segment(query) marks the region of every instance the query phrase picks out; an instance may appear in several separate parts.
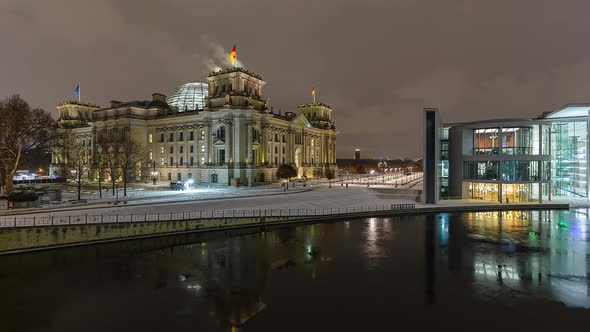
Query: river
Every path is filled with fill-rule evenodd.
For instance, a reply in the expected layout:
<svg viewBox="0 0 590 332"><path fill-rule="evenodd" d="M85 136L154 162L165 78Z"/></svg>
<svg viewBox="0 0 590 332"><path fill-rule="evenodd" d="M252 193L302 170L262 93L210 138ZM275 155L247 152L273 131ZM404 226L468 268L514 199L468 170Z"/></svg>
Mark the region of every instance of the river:
<svg viewBox="0 0 590 332"><path fill-rule="evenodd" d="M137 240L0 257L0 331L363 331L404 329L409 323L415 330L458 326L482 330L550 330L590 326L590 280L589 210L581 209L566 211L525 211L439 214L355 220L258 229L248 229Z"/></svg>

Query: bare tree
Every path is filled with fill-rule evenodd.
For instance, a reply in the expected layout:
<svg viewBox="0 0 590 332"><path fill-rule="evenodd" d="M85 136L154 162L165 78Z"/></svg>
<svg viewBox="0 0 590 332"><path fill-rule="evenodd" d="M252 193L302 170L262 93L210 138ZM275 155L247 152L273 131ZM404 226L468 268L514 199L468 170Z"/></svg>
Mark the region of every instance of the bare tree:
<svg viewBox="0 0 590 332"><path fill-rule="evenodd" d="M135 180L138 173L139 173L138 168L145 163L146 159L145 149L144 146L134 139L128 137L123 143L119 151L120 166L124 190L124 196L127 196L127 183L131 180Z"/></svg>
<svg viewBox="0 0 590 332"><path fill-rule="evenodd" d="M335 177L335 173L333 169L330 168L326 170L325 175L329 182L329 188L331 188L331 182Z"/></svg>
<svg viewBox="0 0 590 332"><path fill-rule="evenodd" d="M67 159L68 163L68 168L70 171L69 177L75 181L77 185L77 200L80 201L81 199L81 193L82 175L84 170L87 165L87 161L85 148L80 144L79 140L73 139L70 146L68 150L68 155Z"/></svg>
<svg viewBox="0 0 590 332"><path fill-rule="evenodd" d="M117 145L106 143L100 143L98 148L102 149L103 159L103 163L105 167L106 171L110 178L112 189L112 195L115 195L115 190L116 182L119 176L118 172L119 170L119 149Z"/></svg>
<svg viewBox="0 0 590 332"><path fill-rule="evenodd" d="M3 169L3 178L6 192L11 192L13 176L21 165L26 157L36 150L48 150L50 143L50 136L52 131L55 127L55 122L49 113L39 108L31 108L27 102L22 99L19 95L14 95L0 101L0 165Z"/></svg>
<svg viewBox="0 0 590 332"><path fill-rule="evenodd" d="M105 156L105 152L102 145L97 145L95 152L94 160L93 164L97 173L98 179L99 193L99 197L102 198L102 182L104 179Z"/></svg>
<svg viewBox="0 0 590 332"><path fill-rule="evenodd" d="M81 200L81 192L82 174L87 164L86 150L80 141L72 131L66 128L58 128L53 132L51 143L52 147L51 148L53 153L58 156L58 162L61 167L61 176L65 178L73 180L77 183L77 200Z"/></svg>

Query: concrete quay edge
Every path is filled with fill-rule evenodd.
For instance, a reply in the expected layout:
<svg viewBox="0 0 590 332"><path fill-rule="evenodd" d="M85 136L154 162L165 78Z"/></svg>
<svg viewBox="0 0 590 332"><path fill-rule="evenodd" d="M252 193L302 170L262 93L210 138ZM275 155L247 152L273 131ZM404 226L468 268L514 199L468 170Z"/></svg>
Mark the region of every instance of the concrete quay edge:
<svg viewBox="0 0 590 332"><path fill-rule="evenodd" d="M569 203L563 203L559 204L514 204L468 205L444 206L435 206L419 207L412 209L376 211L370 211L340 214L336 215L325 215L292 217L284 216L285 220L281 220L265 222L263 216L262 221L235 225L230 224L222 227L213 227L182 231L152 234L145 234L136 236L97 240L39 247L30 247L0 252L0 255L6 255L56 249L99 244L131 240L180 235L185 234L224 231L235 229L250 228L257 228L274 227L286 225L341 221L355 219L374 217L406 216L413 215L440 213L467 212L505 211L516 210L566 210L571 208ZM73 224L71 225L48 226L51 227L61 227L97 225L107 225L105 224ZM143 223L153 223L176 222L175 221L149 221ZM231 220L236 218L226 217L217 219ZM20 227L16 229L39 228L37 227ZM187 219L182 221L199 221ZM118 225L115 222L108 225Z"/></svg>

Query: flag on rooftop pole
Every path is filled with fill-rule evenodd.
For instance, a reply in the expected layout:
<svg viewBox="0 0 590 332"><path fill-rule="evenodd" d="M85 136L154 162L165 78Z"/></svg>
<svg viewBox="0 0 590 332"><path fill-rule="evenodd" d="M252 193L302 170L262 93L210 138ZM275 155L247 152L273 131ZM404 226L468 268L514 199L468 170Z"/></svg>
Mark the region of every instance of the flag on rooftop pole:
<svg viewBox="0 0 590 332"><path fill-rule="evenodd" d="M313 102L315 105L316 101L316 97L315 99L316 94L315 87L313 88L312 89Z"/></svg>
<svg viewBox="0 0 590 332"><path fill-rule="evenodd" d="M234 43L234 46L232 50L231 51L230 56L230 60L233 67L235 65L236 57L236 46Z"/></svg>
<svg viewBox="0 0 590 332"><path fill-rule="evenodd" d="M74 91L74 96L78 98L78 100L79 102L81 97L80 94L80 86L78 83Z"/></svg>

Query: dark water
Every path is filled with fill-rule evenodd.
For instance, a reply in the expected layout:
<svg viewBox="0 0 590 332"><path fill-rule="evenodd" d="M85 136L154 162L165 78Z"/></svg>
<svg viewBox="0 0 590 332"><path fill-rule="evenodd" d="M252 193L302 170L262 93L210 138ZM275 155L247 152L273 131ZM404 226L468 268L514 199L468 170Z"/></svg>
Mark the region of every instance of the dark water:
<svg viewBox="0 0 590 332"><path fill-rule="evenodd" d="M551 211L449 214L369 219L258 230L246 230L161 238L0 257L0 331L349 331L451 329L498 330L567 330L590 327L589 210Z"/></svg>

